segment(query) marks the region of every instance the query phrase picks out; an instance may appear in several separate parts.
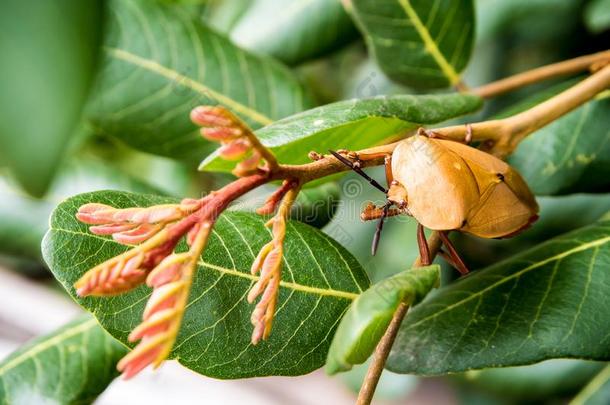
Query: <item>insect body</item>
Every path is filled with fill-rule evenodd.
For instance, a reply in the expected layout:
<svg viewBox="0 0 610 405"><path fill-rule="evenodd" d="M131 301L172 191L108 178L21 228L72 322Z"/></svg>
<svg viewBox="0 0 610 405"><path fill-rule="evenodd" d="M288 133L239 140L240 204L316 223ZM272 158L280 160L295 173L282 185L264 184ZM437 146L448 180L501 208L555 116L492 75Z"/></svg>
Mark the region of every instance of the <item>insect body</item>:
<svg viewBox="0 0 610 405"><path fill-rule="evenodd" d="M380 218L373 244L373 255L376 250L385 217L402 213L413 216L418 222L418 241L423 264L427 264L429 255L423 227L438 231L449 252L440 252L463 273L467 270L445 233L454 230L485 238L499 238L513 236L526 228L537 219L538 206L532 193L518 172L500 159L479 150L458 142L430 137L422 130L418 134L404 140L397 145L391 157L386 155L386 175L389 186L388 190L369 177L355 164L345 157L331 150L334 156L363 176L373 185L386 193L388 203L381 208L368 207L362 215L363 220ZM380 157L374 154L360 154L355 157L361 161ZM389 211L392 204L396 207Z"/></svg>
<svg viewBox="0 0 610 405"><path fill-rule="evenodd" d="M415 135L399 143L392 157L391 168L394 181L388 192L388 199L400 208L405 208L421 225L434 230L458 230L485 238L499 238L513 235L525 228L537 218L538 206L529 188L518 172L499 159L482 151L454 141L435 139L420 135Z"/></svg>

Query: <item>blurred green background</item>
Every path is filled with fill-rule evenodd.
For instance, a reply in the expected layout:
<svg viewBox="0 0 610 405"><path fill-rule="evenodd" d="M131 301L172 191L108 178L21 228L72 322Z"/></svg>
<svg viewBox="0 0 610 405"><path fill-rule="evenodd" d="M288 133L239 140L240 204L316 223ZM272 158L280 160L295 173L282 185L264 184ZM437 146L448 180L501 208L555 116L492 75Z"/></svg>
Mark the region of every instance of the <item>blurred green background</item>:
<svg viewBox="0 0 610 405"><path fill-rule="evenodd" d="M197 197L230 181L230 176L198 173L196 163L152 155L130 147L116 137L100 132L88 119L88 100L95 96L105 32L106 6L102 0L2 0L0 10L0 271L24 277L27 288L42 288L60 294L41 259L40 242L47 229L50 211L65 197L86 191L110 189L156 193L180 197ZM610 43L610 1L601 0L478 0L476 51L463 80L472 87L534 67L607 48ZM318 104L356 97L415 92L390 82L367 55L363 40L347 16L338 16L336 35L324 45L295 55L280 41L271 41L289 27L275 24L263 2L240 0L166 0L169 4L197 17L242 46L283 59L312 92ZM560 403L580 389L604 365L582 361L556 360L526 367L480 371L438 379L423 379L386 373L377 398L398 403L416 399L450 403ZM384 197L350 173L338 181L304 192L299 201L297 218L313 224L337 239L359 259L374 282L404 269L416 258L415 225L410 219L389 220L377 256L371 257L369 248L375 224L360 223L359 212L367 201L381 202ZM610 190L601 188L598 193L540 197L541 219L529 233L503 242L460 237L457 242L466 262L475 270L559 234L593 222L610 210ZM561 81L557 80L533 86L493 100L475 117L466 118L471 121L487 118ZM39 330L15 323L13 311L0 310L0 338L17 344ZM344 381L346 389L357 390L363 377L363 367L333 381ZM264 197L269 188L251 194L237 205L239 209L253 209ZM27 304L44 312L47 301L35 297ZM310 25L323 24L326 14L308 16ZM260 39L256 31L262 26L275 35ZM0 298L6 289L14 287L13 283L0 284ZM446 281L455 277L452 269L444 269ZM0 300L0 308L11 308L11 303ZM370 171L381 181L382 170ZM447 393L434 398L434 390Z"/></svg>

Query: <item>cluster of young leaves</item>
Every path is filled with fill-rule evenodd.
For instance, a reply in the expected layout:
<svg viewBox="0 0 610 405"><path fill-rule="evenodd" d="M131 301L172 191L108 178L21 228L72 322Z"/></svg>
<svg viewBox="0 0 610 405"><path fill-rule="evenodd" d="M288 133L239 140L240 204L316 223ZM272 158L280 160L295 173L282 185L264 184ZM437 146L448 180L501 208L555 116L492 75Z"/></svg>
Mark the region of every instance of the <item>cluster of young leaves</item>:
<svg viewBox="0 0 610 405"><path fill-rule="evenodd" d="M255 129L276 119L308 109L313 103L288 69L269 57L252 56L209 29L184 9L163 3L130 0L110 2L103 51L104 59L86 116L97 131L115 137L138 149L179 159L206 156L210 146L196 134L196 129L188 121L188 109L197 104L221 103L235 111ZM256 348L248 343L250 309L243 296L257 278L247 272L256 252L269 237L262 227L263 220L252 214L229 212L221 216L201 264L183 327L173 354L186 366L204 374L222 378L285 374L290 375L303 374L323 365L334 330L351 301L368 286L368 280L362 269L351 255L321 232L292 221L286 240L286 267L275 328L270 341ZM338 103L291 116L259 131L261 138L277 149L278 159L284 163L304 163L307 149L348 148L357 149L377 144L421 125L430 125L480 109L481 99L468 95L449 94L434 96L400 96ZM161 197L104 192L79 196L61 203L55 212L44 245L45 258L56 276L73 295L73 281L94 264L115 255L124 248L109 240L88 234L86 228L74 219L74 211L85 202L107 202L117 206L150 205L165 200ZM95 315L106 330L125 343L127 331L137 324L146 298L151 291L141 287L132 293L112 299L84 299L80 303ZM296 59L300 60L326 52L319 47L315 51L304 49ZM129 35L136 28L147 35ZM319 36L329 35L318 26ZM338 17L345 21L346 14L341 10ZM178 53L178 48L192 51Z"/></svg>
<svg viewBox="0 0 610 405"><path fill-rule="evenodd" d="M143 151L192 163L206 156L201 169L227 172L231 167L211 154L212 146L197 135L197 129L188 120L189 109L200 104L223 104L245 120L282 163L305 163L309 150L359 149L387 141L421 125L428 126L478 110L483 102L475 96L456 94L424 96L405 95L345 101L315 108L315 100L294 71L282 63L295 64L332 51L355 36L352 17L378 66L395 82L425 90L458 85L473 48L475 27L474 6L472 0L352 0L345 11L330 1L312 1L281 8L277 20L266 11L285 3L266 0L251 2L229 1L223 6L209 11L203 23L198 8L180 6L167 1L115 0L108 2L102 64L85 117L97 131ZM172 356L199 373L219 378L304 374L324 365L328 355L345 368L366 358L374 345L364 334L387 322L390 309L414 294L404 293L414 285L400 283L386 295L375 294L363 269L352 255L321 231L290 220L278 312L270 340L255 347L249 343L251 309L244 297L257 278L247 271L257 251L270 237L260 216L232 211L221 216L198 270L182 328ZM602 360L610 358L605 343L610 333L604 322L608 310L603 303L610 282L602 270L610 260L608 222L585 227L486 268L443 289L415 307L404 323L388 364L393 371L426 375L450 373L478 368L522 365L560 356ZM127 344L127 334L138 323L149 291L145 286L115 298L76 298L72 285L86 270L126 249L109 239L92 235L73 216L79 206L90 201L122 207L151 205L169 200L155 195L103 191L79 195L61 203L54 213L44 244L44 255L56 278L115 338ZM606 154L607 100L599 98L537 133L522 144L512 159L538 194L600 191L608 186ZM350 318L372 322L358 333L338 339L337 350L328 353L337 326L354 300L369 301L348 311L365 310L346 318L344 330L350 329ZM301 18L302 13L323 17L318 20ZM335 33L328 30L329 23L338 28ZM14 368L27 375L28 369Z"/></svg>
<svg viewBox="0 0 610 405"><path fill-rule="evenodd" d="M201 259L182 327L172 355L186 366L200 373L218 378L237 378L268 375L297 375L307 373L323 365L334 329L351 302L370 283L361 266L343 247L318 230L296 221L290 221L287 230L284 257L284 273L272 337L263 344L254 347L250 340L250 307L245 298L253 284L259 277L250 274L250 266L260 248L270 239L271 232L264 226L265 219L253 213L231 211L222 215L215 226L213 235ZM127 335L138 323L151 290L145 286L115 298L77 298L72 284L86 271L97 263L115 256L128 249L112 240L87 233L87 227L74 217L79 206L91 202L103 203L122 208L166 203L173 200L157 196L106 191L78 195L60 204L51 220L51 229L43 243L43 253L55 276L78 302L95 315L105 329L127 345Z"/></svg>

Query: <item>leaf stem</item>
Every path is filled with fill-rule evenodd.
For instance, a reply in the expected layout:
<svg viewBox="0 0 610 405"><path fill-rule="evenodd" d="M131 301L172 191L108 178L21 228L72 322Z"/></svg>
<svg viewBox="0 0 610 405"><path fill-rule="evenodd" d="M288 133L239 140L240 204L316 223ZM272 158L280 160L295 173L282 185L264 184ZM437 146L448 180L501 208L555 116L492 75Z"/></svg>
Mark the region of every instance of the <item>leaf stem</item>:
<svg viewBox="0 0 610 405"><path fill-rule="evenodd" d="M610 65L607 65L589 77L561 93L530 109L505 119L493 120L471 124L473 138L478 140L485 139L491 141L488 149L497 156L502 157L509 155L526 136L545 126L592 99L598 94L610 87ZM467 128L463 125L434 129L434 132L450 139L464 139Z"/></svg>
<svg viewBox="0 0 610 405"><path fill-rule="evenodd" d="M485 98L492 98L531 84L557 77L578 73L589 69L599 63L610 62L610 50L605 51L583 56L537 68L487 84L472 90L473 93Z"/></svg>
<svg viewBox="0 0 610 405"><path fill-rule="evenodd" d="M610 66L606 66L590 77L560 94L526 111L503 120L494 120L471 125L474 139L490 139L495 141L493 151L500 156L505 156L511 152L525 136L548 124L591 99L610 86ZM408 310L407 305L401 304L395 312L390 325L377 346L372 363L368 370L357 401L357 405L367 405L371 403L375 390L401 324ZM461 125L434 130L435 132L452 139L464 139L466 127ZM429 240L431 259L437 254L441 243L439 234L435 231ZM575 69L573 61L564 65L550 69L550 73L570 68ZM523 77L513 83L527 83L528 77ZM610 52L601 52L606 58L610 58ZM419 257L413 267L421 265ZM503 86L507 87L512 83L509 79ZM591 60L585 59L590 67ZM491 90L485 90L489 94Z"/></svg>
<svg viewBox="0 0 610 405"><path fill-rule="evenodd" d="M498 156L504 157L511 153L526 136L559 118L588 101L604 90L610 87L610 64L572 87L544 102L526 111L504 119L485 121L471 124L472 132L472 139L476 141L488 141L492 152ZM311 163L302 165L280 165L279 169L273 174L274 179L297 178L301 184L347 170L347 167L331 156L326 156ZM595 62L610 60L610 50L600 53L565 62L559 63L560 69L549 69L555 76L557 71L567 72L569 68L575 71L574 65L584 66L586 61L588 66ZM466 125L457 125L432 130L445 138L461 141L465 140L467 129ZM358 151L359 154L391 154L398 142ZM383 164L383 158L364 161L362 166L377 166ZM525 83L527 79L519 79L520 83ZM474 90L475 94L482 90ZM542 77L538 74L532 77ZM553 65L541 69L553 67Z"/></svg>
<svg viewBox="0 0 610 405"><path fill-rule="evenodd" d="M271 172L278 171L279 165L274 154L266 147L262 144L256 135L247 127L246 137L247 136L254 149L259 152L261 156L267 163L268 170Z"/></svg>
<svg viewBox="0 0 610 405"><path fill-rule="evenodd" d="M401 303L395 312L388 328L378 344L375 351L371 365L370 365L360 390L356 404L359 405L369 405L373 398L376 388L397 335L401 324L408 311L408 305ZM440 235L437 231L433 232L428 241L430 252L430 259L433 260L441 246L441 240ZM417 258L412 267L422 267L421 257Z"/></svg>
<svg viewBox="0 0 610 405"><path fill-rule="evenodd" d="M393 345L401 324L409 308L405 303L401 303L395 312L389 326L376 348L372 362L368 369L357 399L356 405L370 405L387 359Z"/></svg>

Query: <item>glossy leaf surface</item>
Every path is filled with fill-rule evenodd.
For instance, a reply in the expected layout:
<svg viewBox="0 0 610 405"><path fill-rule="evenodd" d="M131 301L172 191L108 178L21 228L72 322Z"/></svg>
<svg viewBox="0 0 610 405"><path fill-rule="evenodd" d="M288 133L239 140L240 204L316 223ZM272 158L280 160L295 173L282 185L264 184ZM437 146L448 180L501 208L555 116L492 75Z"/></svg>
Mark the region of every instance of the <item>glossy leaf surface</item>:
<svg viewBox="0 0 610 405"><path fill-rule="evenodd" d="M365 37L370 51L384 72L395 81L416 88L439 88L459 84L460 74L467 65L473 45L475 28L474 6L472 0L351 0L351 11Z"/></svg>
<svg viewBox="0 0 610 405"><path fill-rule="evenodd" d="M550 240L530 250L472 274L447 287L440 289L436 295L414 309L404 321L387 364L389 369L396 372L432 375L491 367L522 365L559 357L605 360L610 359L610 326L606 321L610 311L606 298L610 290L610 273L606 271L610 262L610 222L605 221L589 226Z"/></svg>
<svg viewBox="0 0 610 405"><path fill-rule="evenodd" d="M344 44L355 37L357 32L350 18L345 11L340 1L336 0L255 0L233 29L230 36L231 40L238 45L255 52L270 55L289 64L295 64L314 57L319 56Z"/></svg>
<svg viewBox="0 0 610 405"><path fill-rule="evenodd" d="M230 211L221 216L200 262L181 330L171 357L176 358L185 366L200 373L217 378L237 378L271 375L298 375L307 373L323 365L336 326L350 303L369 283L365 273L357 262L346 250L320 231L295 221L289 221L285 243L283 275L273 331L269 339L255 346L250 343L251 330L250 317L253 306L247 303L246 295L258 277L250 273L251 264L259 249L271 239L270 231L263 226L264 218L254 214ZM145 206L170 201L160 197L105 191L76 196L62 203L56 210L51 221L51 229L43 243L44 256L55 276L74 297L73 283L89 268L124 251L125 247L109 239L90 234L85 225L78 222L74 216L79 206L89 202L105 203L117 207ZM129 331L138 324L146 301L151 292L149 288L142 286L129 293L111 298L76 298L79 303L94 313L104 328L121 341L126 342Z"/></svg>
<svg viewBox="0 0 610 405"><path fill-rule="evenodd" d="M591 101L532 134L521 143L509 160L520 172L535 193L541 195L560 194L578 191L596 191L610 184L610 133L607 128L610 123L610 98Z"/></svg>
<svg viewBox="0 0 610 405"><path fill-rule="evenodd" d="M90 403L103 391L118 374L115 363L127 352L126 348L107 333L92 316L87 315L46 336L38 338L20 348L0 363L0 402L10 404L67 404Z"/></svg>
<svg viewBox="0 0 610 405"><path fill-rule="evenodd" d="M327 154L328 149L342 149L357 150L372 146L402 135L420 126L433 124L475 111L481 106L482 100L475 95L455 94L418 96L408 95L384 96L368 99L342 101L320 107L286 118L259 130L256 134L265 146L270 147L280 162L287 164L300 164L309 162L307 154L312 150ZM199 170L222 171L231 171L236 163L223 160L214 153L202 162Z"/></svg>
<svg viewBox="0 0 610 405"><path fill-rule="evenodd" d="M109 2L109 15L104 51L104 65L95 89L95 96L89 109L88 118L99 132L117 137L131 146L147 152L190 161L199 160L214 147L200 137L198 128L190 122L189 113L192 108L201 104L223 105L237 114L256 129L275 120L312 107L312 102L304 89L289 70L273 60L255 56L238 48L223 36L210 29L181 9L157 0L115 0Z"/></svg>
<svg viewBox="0 0 610 405"><path fill-rule="evenodd" d="M411 306L422 300L431 289L438 285L440 278L440 266L433 265L425 267L411 269L388 278L374 285L359 296L353 303L340 323L330 348L326 368L327 373L332 374L342 371L350 370L353 365L365 362L372 353L389 325L396 310L401 303Z"/></svg>

